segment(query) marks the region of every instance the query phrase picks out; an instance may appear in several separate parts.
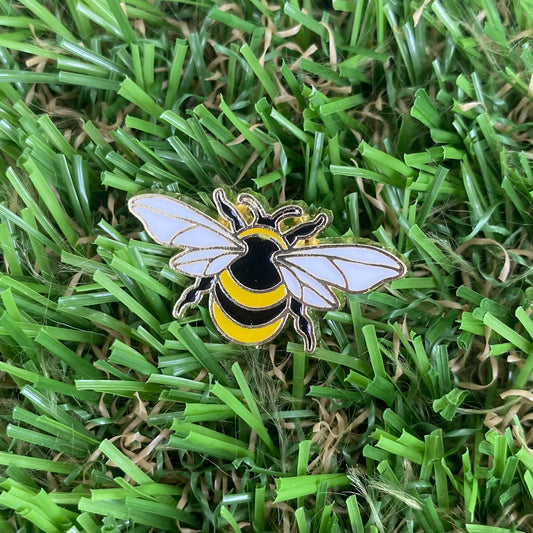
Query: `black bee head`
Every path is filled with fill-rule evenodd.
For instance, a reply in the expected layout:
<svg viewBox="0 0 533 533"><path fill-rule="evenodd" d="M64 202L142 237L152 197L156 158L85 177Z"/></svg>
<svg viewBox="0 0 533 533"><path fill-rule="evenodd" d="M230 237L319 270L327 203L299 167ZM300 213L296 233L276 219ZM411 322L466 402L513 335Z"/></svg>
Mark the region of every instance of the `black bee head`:
<svg viewBox="0 0 533 533"><path fill-rule="evenodd" d="M273 228L279 230L281 222L288 218L301 217L303 214L303 210L300 206L294 205L290 205L282 207L270 214L266 212L260 202L252 195L245 193L241 193L238 197L238 201L246 206L249 210L253 217L253 224L257 224Z"/></svg>

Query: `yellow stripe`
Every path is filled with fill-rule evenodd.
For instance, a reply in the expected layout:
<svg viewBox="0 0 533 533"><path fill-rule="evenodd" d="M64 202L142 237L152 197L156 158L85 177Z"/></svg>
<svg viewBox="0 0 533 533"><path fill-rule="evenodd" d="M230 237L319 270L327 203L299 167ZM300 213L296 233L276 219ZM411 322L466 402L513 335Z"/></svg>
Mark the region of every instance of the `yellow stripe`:
<svg viewBox="0 0 533 533"><path fill-rule="evenodd" d="M228 318L222 311L217 303L213 301L212 308L212 316L222 333L234 341L245 344L259 344L271 338L280 329L286 319L285 315L273 323L265 326L253 327L243 327Z"/></svg>
<svg viewBox="0 0 533 533"><path fill-rule="evenodd" d="M278 303L286 296L286 289L283 284L271 291L267 292L253 292L245 289L237 284L226 269L220 275L219 279L226 293L236 302L248 308L266 308Z"/></svg>
<svg viewBox="0 0 533 533"><path fill-rule="evenodd" d="M271 238L280 244L283 249L287 249L287 246L283 239L276 233L268 228L256 227L252 227L241 232L238 236L241 239L246 236L256 234L265 236Z"/></svg>

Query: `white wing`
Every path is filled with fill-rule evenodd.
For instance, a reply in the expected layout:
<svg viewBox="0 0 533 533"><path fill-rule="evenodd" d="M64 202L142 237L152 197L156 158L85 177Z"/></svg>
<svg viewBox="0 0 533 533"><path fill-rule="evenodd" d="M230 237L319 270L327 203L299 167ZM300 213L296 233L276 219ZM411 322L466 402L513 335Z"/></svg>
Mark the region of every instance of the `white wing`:
<svg viewBox="0 0 533 533"><path fill-rule="evenodd" d="M303 247L279 252L273 256L286 286L293 297L307 306L325 310L333 310L338 308L339 302L331 287L350 293L359 293L369 290L386 281L402 277L406 271L405 265L392 254L372 246L352 244L324 244L315 246Z"/></svg>
<svg viewBox="0 0 533 533"><path fill-rule="evenodd" d="M186 249L172 258L169 264L172 268L192 277L213 275L220 272L245 251L245 245L233 236L230 231L207 215L183 202L174 198L156 194L142 194L130 199L128 205L131 212L140 219L149 235L160 244Z"/></svg>
<svg viewBox="0 0 533 533"><path fill-rule="evenodd" d="M234 252L219 248L208 248L210 249L190 250L186 250L177 255L172 257L169 263L172 268L192 277L202 277L211 276L219 273L226 268L233 260L242 255L242 252L238 250Z"/></svg>

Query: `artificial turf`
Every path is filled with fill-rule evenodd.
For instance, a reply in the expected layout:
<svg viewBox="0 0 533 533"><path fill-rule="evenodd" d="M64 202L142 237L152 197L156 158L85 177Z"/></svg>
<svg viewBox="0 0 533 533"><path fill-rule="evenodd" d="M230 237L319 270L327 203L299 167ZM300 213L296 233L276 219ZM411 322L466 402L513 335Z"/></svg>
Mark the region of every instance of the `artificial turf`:
<svg viewBox="0 0 533 533"><path fill-rule="evenodd" d="M532 190L533 3L529 0L420 1L244 2L113 0L0 0L0 466L0 532L5 533L136 533L185 531L413 533L500 533L533 531L533 386ZM218 186L261 192L273 208L286 200L304 200L312 210L329 209L335 218L325 235L367 238L398 251L409 263L409 274L377 291L349 296L340 311L314 314L320 327L319 348L308 355L292 327L262 348L247 348L226 342L215 329L204 301L177 320L170 315L175 301L192 280L168 268L174 251L154 243L127 209L127 198L147 189L183 194L212 208L211 193Z"/></svg>

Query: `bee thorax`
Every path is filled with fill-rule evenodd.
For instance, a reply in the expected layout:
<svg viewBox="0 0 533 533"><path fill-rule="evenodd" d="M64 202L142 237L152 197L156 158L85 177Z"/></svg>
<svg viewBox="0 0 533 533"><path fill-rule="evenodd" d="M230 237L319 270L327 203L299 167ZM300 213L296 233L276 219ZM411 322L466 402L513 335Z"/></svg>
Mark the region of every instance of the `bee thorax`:
<svg viewBox="0 0 533 533"><path fill-rule="evenodd" d="M230 266L230 270L234 278L241 284L247 288L253 290L261 291L273 288L281 283L281 278L279 273L272 260L272 255L280 249L277 243L271 240L262 238L258 236L253 236L245 239L248 249L247 254L238 259Z"/></svg>

